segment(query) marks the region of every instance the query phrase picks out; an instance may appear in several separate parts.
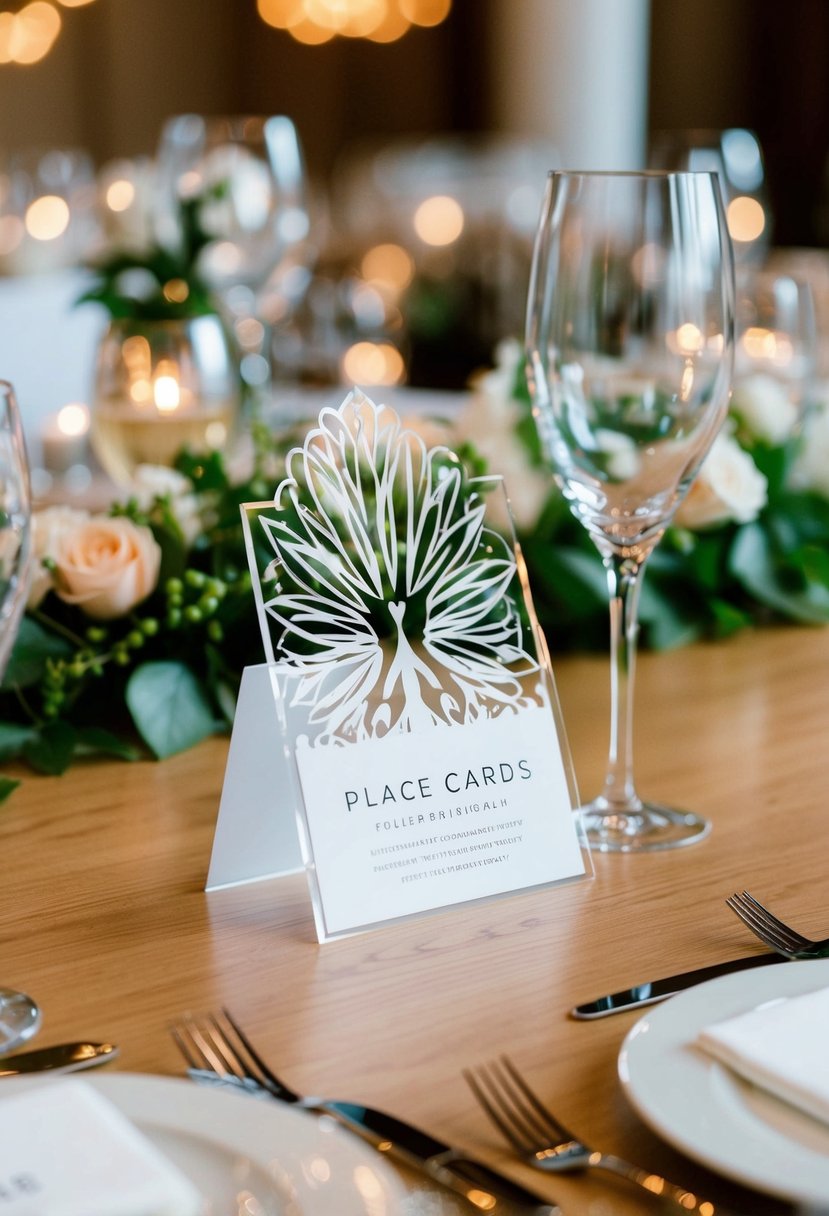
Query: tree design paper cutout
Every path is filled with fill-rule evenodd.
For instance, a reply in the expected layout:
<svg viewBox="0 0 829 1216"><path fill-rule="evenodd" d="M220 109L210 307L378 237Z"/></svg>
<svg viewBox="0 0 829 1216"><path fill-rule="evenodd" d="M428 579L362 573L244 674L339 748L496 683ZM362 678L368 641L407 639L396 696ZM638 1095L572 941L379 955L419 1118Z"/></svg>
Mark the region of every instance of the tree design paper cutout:
<svg viewBox="0 0 829 1216"><path fill-rule="evenodd" d="M548 701L520 586L513 546L485 524L487 495L504 492L498 478L470 478L457 456L445 447L428 448L416 431L404 427L394 411L355 391L336 409L322 410L318 426L286 458L287 477L276 490L272 510L259 504L259 522L274 556L261 575L262 608L275 627L265 640L270 660L293 674L291 704L306 706L316 743L358 741L398 731L467 723Z"/></svg>

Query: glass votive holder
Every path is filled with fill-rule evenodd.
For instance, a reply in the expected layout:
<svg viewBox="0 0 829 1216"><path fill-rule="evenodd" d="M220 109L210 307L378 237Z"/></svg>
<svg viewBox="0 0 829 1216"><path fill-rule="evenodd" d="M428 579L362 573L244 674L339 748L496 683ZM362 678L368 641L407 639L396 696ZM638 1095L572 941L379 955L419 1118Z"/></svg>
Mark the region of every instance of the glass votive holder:
<svg viewBox="0 0 829 1216"><path fill-rule="evenodd" d="M199 454L226 449L234 437L240 410L240 382L237 361L220 317L212 314L191 318L162 320L113 319L99 349L91 419L91 443L102 468L117 484L129 485L138 466L144 464L172 467L184 448Z"/></svg>

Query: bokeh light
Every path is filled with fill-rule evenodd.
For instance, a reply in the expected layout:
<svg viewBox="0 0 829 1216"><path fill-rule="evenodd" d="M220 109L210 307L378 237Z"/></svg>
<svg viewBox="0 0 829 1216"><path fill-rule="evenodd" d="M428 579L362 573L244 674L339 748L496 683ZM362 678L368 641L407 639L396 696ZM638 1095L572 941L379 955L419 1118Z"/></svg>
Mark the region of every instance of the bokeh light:
<svg viewBox="0 0 829 1216"><path fill-rule="evenodd" d="M363 385L394 385L402 382L405 372L404 360L398 349L389 343L362 341L354 344L344 354L342 364L343 377L351 383Z"/></svg>
<svg viewBox="0 0 829 1216"><path fill-rule="evenodd" d="M447 195L437 195L426 199L417 207L414 217L414 227L417 234L424 243L433 246L444 246L452 244L461 235L464 225L464 214L461 206L457 200Z"/></svg>
<svg viewBox="0 0 829 1216"><path fill-rule="evenodd" d="M763 233L765 226L765 215L762 205L756 199L741 195L732 199L727 208L727 220L729 232L733 240L744 242L749 242L757 239Z"/></svg>
<svg viewBox="0 0 829 1216"><path fill-rule="evenodd" d="M264 22L273 28L286 31L296 40L307 45L320 45L336 37L363 38L379 43L390 43L400 38L412 27L430 28L441 24L451 12L451 0L257 0L258 13Z"/></svg>
<svg viewBox="0 0 829 1216"><path fill-rule="evenodd" d="M105 197L106 204L114 213L122 212L128 209L135 200L136 192L134 184L126 179L117 179L109 184L106 190Z"/></svg>
<svg viewBox="0 0 829 1216"><path fill-rule="evenodd" d="M34 200L28 207L25 214L25 227L30 236L39 241L47 241L55 239L62 235L68 226L70 218L69 206L63 198L55 195L44 195Z"/></svg>

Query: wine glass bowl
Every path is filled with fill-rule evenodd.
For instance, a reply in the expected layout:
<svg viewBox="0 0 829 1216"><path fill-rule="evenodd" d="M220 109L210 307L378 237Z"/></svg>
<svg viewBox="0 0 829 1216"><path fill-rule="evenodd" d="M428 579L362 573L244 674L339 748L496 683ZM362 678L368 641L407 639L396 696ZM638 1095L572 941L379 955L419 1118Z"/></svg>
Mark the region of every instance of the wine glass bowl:
<svg viewBox="0 0 829 1216"><path fill-rule="evenodd" d="M733 262L716 176L706 173L556 173L551 173L534 251L527 317L528 374L535 418L543 447L565 500L597 546L606 569L611 604L611 745L604 792L582 811L589 840L600 851L634 851L673 847L704 838L710 826L697 815L641 801L634 787L632 762L632 706L638 598L642 568L684 497L727 413L733 351L734 301Z"/></svg>

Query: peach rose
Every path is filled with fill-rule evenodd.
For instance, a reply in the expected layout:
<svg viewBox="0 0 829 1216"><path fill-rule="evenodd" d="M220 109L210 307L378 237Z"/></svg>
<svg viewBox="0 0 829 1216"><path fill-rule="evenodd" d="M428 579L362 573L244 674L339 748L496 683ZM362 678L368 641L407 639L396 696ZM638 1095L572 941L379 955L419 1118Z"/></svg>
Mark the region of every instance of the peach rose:
<svg viewBox="0 0 829 1216"><path fill-rule="evenodd" d="M153 591L158 580L162 552L148 527L140 527L125 517L110 518L96 515L63 534L54 556L56 592L65 602L79 605L87 616L101 620L115 619L124 615Z"/></svg>
<svg viewBox="0 0 829 1216"><path fill-rule="evenodd" d="M44 559L54 558L63 536L72 531L89 518L89 512L58 505L45 508L34 513L32 519L33 570L27 604L29 610L36 609L49 591L54 588L54 578L51 570L42 564Z"/></svg>

